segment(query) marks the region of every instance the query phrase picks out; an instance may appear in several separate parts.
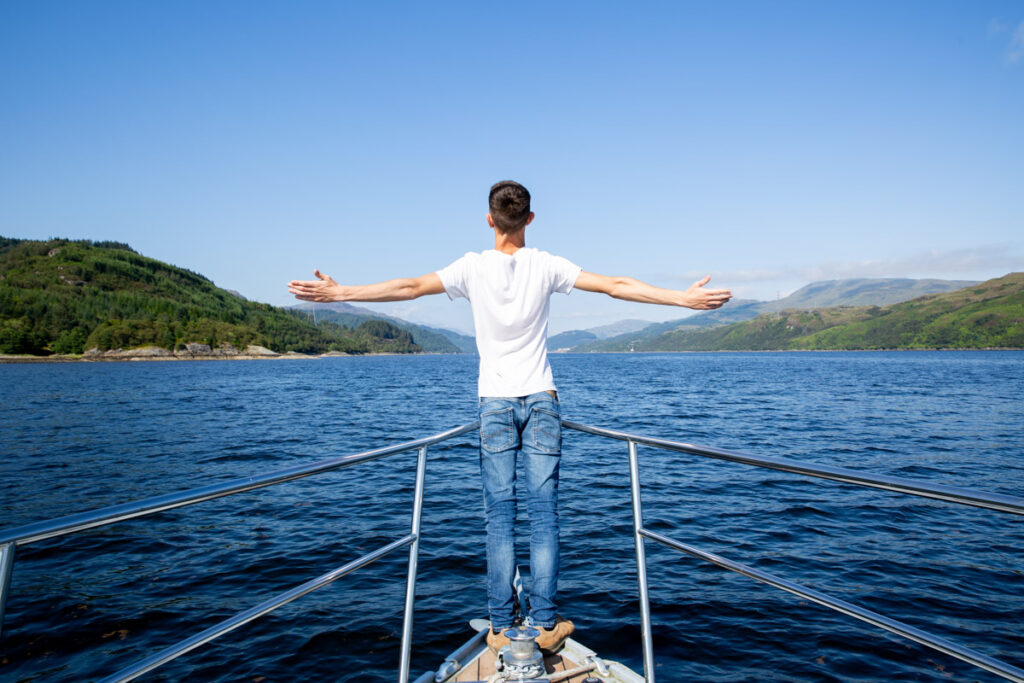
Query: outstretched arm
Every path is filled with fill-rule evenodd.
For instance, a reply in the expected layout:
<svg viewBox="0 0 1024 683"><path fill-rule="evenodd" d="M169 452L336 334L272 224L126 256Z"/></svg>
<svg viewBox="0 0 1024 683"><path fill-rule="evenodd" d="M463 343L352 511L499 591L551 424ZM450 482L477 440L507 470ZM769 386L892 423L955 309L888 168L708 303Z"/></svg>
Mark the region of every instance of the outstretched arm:
<svg viewBox="0 0 1024 683"><path fill-rule="evenodd" d="M603 293L615 298L634 302L680 306L699 310L718 309L732 298L731 291L724 289L710 290L702 288L711 280L708 275L685 290L673 290L656 287L630 277L612 277L582 271L577 278L574 287L586 291Z"/></svg>
<svg viewBox="0 0 1024 683"><path fill-rule="evenodd" d="M435 272L416 278L403 278L390 280L374 284L350 286L340 285L330 277L315 269L314 274L319 280L307 281L292 281L288 283L289 292L295 295L298 299L317 302L354 301L369 302L380 302L410 300L426 295L443 293L445 289L439 277Z"/></svg>

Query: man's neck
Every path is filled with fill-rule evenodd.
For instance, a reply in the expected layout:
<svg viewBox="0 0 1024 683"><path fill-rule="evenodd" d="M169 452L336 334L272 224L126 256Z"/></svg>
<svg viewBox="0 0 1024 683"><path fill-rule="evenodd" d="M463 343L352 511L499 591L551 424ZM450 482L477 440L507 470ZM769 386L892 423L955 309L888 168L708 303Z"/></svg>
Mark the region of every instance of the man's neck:
<svg viewBox="0 0 1024 683"><path fill-rule="evenodd" d="M494 249L499 252L510 255L514 253L525 246L525 227L513 233L505 233L495 230L495 244Z"/></svg>

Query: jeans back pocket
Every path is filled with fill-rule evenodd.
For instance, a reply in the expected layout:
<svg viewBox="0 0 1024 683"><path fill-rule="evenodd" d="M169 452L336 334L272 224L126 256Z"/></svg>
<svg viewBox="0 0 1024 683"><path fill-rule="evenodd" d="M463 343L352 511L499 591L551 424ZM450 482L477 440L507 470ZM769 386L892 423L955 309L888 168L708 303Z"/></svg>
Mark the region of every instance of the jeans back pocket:
<svg viewBox="0 0 1024 683"><path fill-rule="evenodd" d="M480 435L481 449L490 452L500 452L518 446L517 431L514 426L513 411L512 406L503 409L489 410L480 414Z"/></svg>
<svg viewBox="0 0 1024 683"><path fill-rule="evenodd" d="M534 452L545 454L556 455L561 454L561 420L557 405L552 403L543 407L534 406L530 416L529 433L530 443Z"/></svg>

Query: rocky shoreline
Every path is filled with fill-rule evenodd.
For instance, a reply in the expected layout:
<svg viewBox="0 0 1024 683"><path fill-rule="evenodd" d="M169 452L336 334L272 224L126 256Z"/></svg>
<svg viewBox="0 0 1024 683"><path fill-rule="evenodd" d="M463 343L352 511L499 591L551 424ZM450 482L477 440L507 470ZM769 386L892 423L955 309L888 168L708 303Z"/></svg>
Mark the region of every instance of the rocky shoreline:
<svg viewBox="0 0 1024 683"><path fill-rule="evenodd" d="M330 352L323 354L304 354L295 352L279 353L262 346L250 345L241 350L226 342L213 349L208 344L190 343L174 351L155 346L148 346L130 349L116 349L104 351L95 348L87 350L82 355L58 354L47 356L15 355L0 355L0 363L68 362L139 361L218 360L283 359L305 359L352 355L340 352Z"/></svg>

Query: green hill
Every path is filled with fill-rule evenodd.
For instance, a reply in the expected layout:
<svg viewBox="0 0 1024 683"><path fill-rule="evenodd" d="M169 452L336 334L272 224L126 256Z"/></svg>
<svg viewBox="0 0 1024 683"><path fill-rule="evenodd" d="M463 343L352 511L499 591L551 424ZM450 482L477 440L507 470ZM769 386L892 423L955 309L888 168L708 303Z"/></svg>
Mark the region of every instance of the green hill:
<svg viewBox="0 0 1024 683"><path fill-rule="evenodd" d="M763 314L752 320L703 330L673 330L650 339L637 340L632 349L640 351L783 350L804 349L824 350L1024 348L1024 273L1015 273L952 292L926 295L906 302L884 306L837 307L808 310L788 310Z"/></svg>
<svg viewBox="0 0 1024 683"><path fill-rule="evenodd" d="M682 332L710 328L753 319L762 314L793 309L810 309L853 306L883 306L907 301L924 295L956 291L979 283L975 281L958 281L927 279L888 278L871 278L822 281L811 283L784 298L771 301L763 301L735 299L720 309L703 312L683 318L655 324L623 334L609 337L598 335L598 340L586 342L571 350L580 352L599 351L623 351L645 347L666 333L677 331Z"/></svg>
<svg viewBox="0 0 1024 683"><path fill-rule="evenodd" d="M103 350L151 345L173 350L193 341L216 348L225 343L241 349L253 343L280 352L320 353L330 351L353 353L382 352L406 353L422 351L409 332L382 320L364 321L351 328L329 322L313 325L305 313L248 301L215 285L204 276L138 254L127 245L114 242L56 239L43 242L0 237L0 353L46 355L53 353L77 354L94 347Z"/></svg>
<svg viewBox="0 0 1024 683"><path fill-rule="evenodd" d="M355 306L343 303L317 304L315 318L319 321L328 321L341 325L355 327L369 320L383 320L412 334L424 352L433 353L476 353L475 340L471 337L452 331L420 325ZM302 310L306 311L307 315L314 316L308 305L303 305Z"/></svg>

